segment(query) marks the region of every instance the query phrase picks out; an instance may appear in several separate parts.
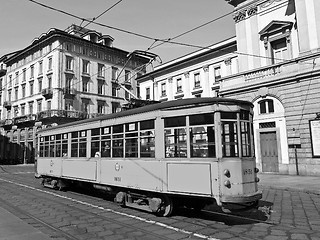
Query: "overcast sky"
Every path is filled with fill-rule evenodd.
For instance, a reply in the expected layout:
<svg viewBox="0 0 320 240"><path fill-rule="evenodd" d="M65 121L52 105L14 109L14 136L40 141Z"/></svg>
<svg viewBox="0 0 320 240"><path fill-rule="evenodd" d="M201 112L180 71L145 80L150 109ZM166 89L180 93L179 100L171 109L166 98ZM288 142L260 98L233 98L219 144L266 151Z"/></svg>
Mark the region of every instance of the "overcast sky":
<svg viewBox="0 0 320 240"><path fill-rule="evenodd" d="M122 0L119 4L119 0L33 0L77 16L82 19L93 19L118 2L118 4L100 17L95 22L152 38L140 37L91 23L87 28L93 29L103 34L107 34L115 38L114 46L127 51L140 50L147 50L151 45L156 46L159 42L154 43L153 39L169 39L222 16L230 14L224 17L174 40L176 42L204 47L235 36L234 23L231 15L233 8L224 0ZM43 7L28 0L0 0L0 56L27 47L33 39L52 28L65 29L72 24L82 24L81 20L71 16ZM159 55L163 62L166 62L192 52L199 50L198 48L182 46L175 44L166 43L151 50L151 52Z"/></svg>

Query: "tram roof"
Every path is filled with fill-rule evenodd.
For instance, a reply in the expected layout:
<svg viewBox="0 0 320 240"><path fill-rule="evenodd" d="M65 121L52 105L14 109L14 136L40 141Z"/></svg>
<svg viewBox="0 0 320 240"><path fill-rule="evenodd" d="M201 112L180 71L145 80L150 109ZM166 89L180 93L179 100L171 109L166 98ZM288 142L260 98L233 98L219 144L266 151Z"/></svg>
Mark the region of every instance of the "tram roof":
<svg viewBox="0 0 320 240"><path fill-rule="evenodd" d="M220 104L230 105L234 104L239 105L245 105L253 107L252 103L248 101L228 98L216 97L205 97L203 98L190 98L167 101L162 102L148 105L141 107L115 113L103 115L98 117L87 119L55 126L48 129L55 129L63 127L74 126L74 124L87 123L97 121L105 120L122 117L148 112L167 109L174 108L185 108L189 106L192 107L205 105ZM42 129L39 132L47 130L46 129Z"/></svg>

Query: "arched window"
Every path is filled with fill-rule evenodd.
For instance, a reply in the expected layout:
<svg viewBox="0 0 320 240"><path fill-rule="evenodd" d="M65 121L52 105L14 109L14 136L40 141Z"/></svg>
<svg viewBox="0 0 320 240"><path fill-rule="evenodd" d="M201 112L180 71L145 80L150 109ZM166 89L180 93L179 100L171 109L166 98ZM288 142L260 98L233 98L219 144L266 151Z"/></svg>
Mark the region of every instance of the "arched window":
<svg viewBox="0 0 320 240"><path fill-rule="evenodd" d="M271 99L265 99L263 100L262 100L258 102L259 106L259 114L263 114L274 113L274 101Z"/></svg>

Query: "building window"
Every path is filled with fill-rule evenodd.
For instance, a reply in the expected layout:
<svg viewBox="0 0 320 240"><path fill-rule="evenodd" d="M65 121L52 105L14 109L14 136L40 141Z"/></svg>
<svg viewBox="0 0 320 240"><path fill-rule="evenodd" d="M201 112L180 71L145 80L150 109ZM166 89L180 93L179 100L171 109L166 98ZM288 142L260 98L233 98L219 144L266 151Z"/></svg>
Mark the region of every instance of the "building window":
<svg viewBox="0 0 320 240"><path fill-rule="evenodd" d="M22 86L22 98L24 98L26 94L26 86L24 83Z"/></svg>
<svg viewBox="0 0 320 240"><path fill-rule="evenodd" d="M102 64L98 63L98 77L104 77L104 64Z"/></svg>
<svg viewBox="0 0 320 240"><path fill-rule="evenodd" d="M38 100L37 103L37 112L41 112L42 110L42 100Z"/></svg>
<svg viewBox="0 0 320 240"><path fill-rule="evenodd" d="M259 106L260 114L274 113L274 101L271 99L264 99L266 100L262 100L258 102Z"/></svg>
<svg viewBox="0 0 320 240"><path fill-rule="evenodd" d="M10 89L8 92L8 101L11 102L12 98L12 91Z"/></svg>
<svg viewBox="0 0 320 240"><path fill-rule="evenodd" d="M18 100L18 87L16 87L15 90L15 100Z"/></svg>
<svg viewBox="0 0 320 240"><path fill-rule="evenodd" d="M42 75L43 73L43 63L41 60L39 63L39 75Z"/></svg>
<svg viewBox="0 0 320 240"><path fill-rule="evenodd" d="M117 80L118 70L118 68L114 67L112 67L112 80Z"/></svg>
<svg viewBox="0 0 320 240"><path fill-rule="evenodd" d="M83 60L82 63L83 63L82 66L82 73L87 74L89 74L89 61L85 60Z"/></svg>
<svg viewBox="0 0 320 240"><path fill-rule="evenodd" d="M29 103L29 114L33 114L33 102L29 102L28 105Z"/></svg>
<svg viewBox="0 0 320 240"><path fill-rule="evenodd" d="M47 110L51 110L51 106L52 104L51 100L48 100L47 103Z"/></svg>
<svg viewBox="0 0 320 240"><path fill-rule="evenodd" d="M98 94L103 94L103 91L104 81L98 80Z"/></svg>
<svg viewBox="0 0 320 240"><path fill-rule="evenodd" d="M9 81L8 88L11 88L12 86L12 75L9 75Z"/></svg>
<svg viewBox="0 0 320 240"><path fill-rule="evenodd" d="M32 80L30 83L29 81L29 86L30 96L32 96L34 92L34 83Z"/></svg>
<svg viewBox="0 0 320 240"><path fill-rule="evenodd" d="M81 104L82 111L88 114L89 114L89 99L82 99L82 106Z"/></svg>
<svg viewBox="0 0 320 240"><path fill-rule="evenodd" d="M66 60L66 70L72 71L73 69L73 58L72 57L68 57L67 55Z"/></svg>
<svg viewBox="0 0 320 240"><path fill-rule="evenodd" d="M131 72L129 70L125 70L125 81L126 83L130 82L131 76Z"/></svg>
<svg viewBox="0 0 320 240"><path fill-rule="evenodd" d="M82 78L82 91L85 92L89 92L89 79L85 78Z"/></svg>
<svg viewBox="0 0 320 240"><path fill-rule="evenodd" d="M176 80L177 82L176 81L177 85L177 93L183 92L182 91L182 80L183 79L179 78Z"/></svg>
<svg viewBox="0 0 320 240"><path fill-rule="evenodd" d="M166 92L166 83L162 83L161 86L161 97L165 97L167 95Z"/></svg>
<svg viewBox="0 0 320 240"><path fill-rule="evenodd" d="M19 72L16 72L15 75L15 85L18 85L19 83Z"/></svg>
<svg viewBox="0 0 320 240"><path fill-rule="evenodd" d="M22 78L22 82L25 82L26 80L26 69L23 69Z"/></svg>
<svg viewBox="0 0 320 240"><path fill-rule="evenodd" d="M112 102L112 113L114 113L118 112L119 103L115 102Z"/></svg>
<svg viewBox="0 0 320 240"><path fill-rule="evenodd" d="M288 53L288 49L286 37L281 39L277 40L270 43L271 47L272 60L272 64L274 64L282 62L289 59Z"/></svg>
<svg viewBox="0 0 320 240"><path fill-rule="evenodd" d="M214 67L214 74L215 82L219 82L219 81L221 78L221 68L219 65L218 67Z"/></svg>
<svg viewBox="0 0 320 240"><path fill-rule="evenodd" d="M31 65L30 68L30 77L31 79L34 78L34 65Z"/></svg>
<svg viewBox="0 0 320 240"><path fill-rule="evenodd" d="M52 75L49 75L47 76L48 80L48 88L51 89L52 87Z"/></svg>
<svg viewBox="0 0 320 240"><path fill-rule="evenodd" d="M98 101L98 109L97 109L99 114L104 114L105 112L105 106L104 108L105 104L103 101Z"/></svg>
<svg viewBox="0 0 320 240"><path fill-rule="evenodd" d="M52 58L51 56L48 60L48 69L49 71L52 70Z"/></svg>
<svg viewBox="0 0 320 240"><path fill-rule="evenodd" d="M24 116L25 114L25 104L22 104L21 107L21 116Z"/></svg>
<svg viewBox="0 0 320 240"><path fill-rule="evenodd" d="M38 92L41 93L42 89L42 77L38 79Z"/></svg>
<svg viewBox="0 0 320 240"><path fill-rule="evenodd" d="M200 73L195 73L194 76L194 88L200 88L201 86L200 77Z"/></svg>
<svg viewBox="0 0 320 240"><path fill-rule="evenodd" d="M118 95L118 85L114 83L112 83L112 96L117 97Z"/></svg>
<svg viewBox="0 0 320 240"><path fill-rule="evenodd" d="M149 87L147 88L146 89L146 100L150 100L151 99L150 96L150 87Z"/></svg>

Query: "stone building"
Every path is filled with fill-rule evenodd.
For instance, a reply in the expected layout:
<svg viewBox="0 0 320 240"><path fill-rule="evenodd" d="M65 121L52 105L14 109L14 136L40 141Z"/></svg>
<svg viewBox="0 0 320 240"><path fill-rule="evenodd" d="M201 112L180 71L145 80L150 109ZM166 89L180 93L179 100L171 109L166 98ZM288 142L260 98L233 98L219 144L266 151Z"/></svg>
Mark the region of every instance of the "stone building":
<svg viewBox="0 0 320 240"><path fill-rule="evenodd" d="M19 51L1 58L1 65L5 67L1 70L0 115L0 129L1 133L0 148L0 163L28 163L34 161L35 133L37 129L81 119L88 118L119 111L123 102L130 97L130 92L136 95L136 76L145 73L149 58L133 55L126 51L113 47L113 38L108 35L103 35L96 31L73 25L66 30L52 29L37 38L27 47Z"/></svg>
<svg viewBox="0 0 320 240"><path fill-rule="evenodd" d="M320 12L320 2L316 0L228 0L225 2L234 6L234 14L236 37L180 58L158 67L153 71L139 78L138 81L142 98L151 98L155 100L169 100L184 97L195 97L216 96L240 99L251 101L254 105L254 118L255 152L257 164L261 171L287 174L320 175L320 110L318 104L320 100L320 16L316 13Z"/></svg>

